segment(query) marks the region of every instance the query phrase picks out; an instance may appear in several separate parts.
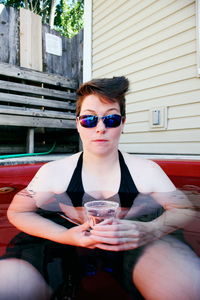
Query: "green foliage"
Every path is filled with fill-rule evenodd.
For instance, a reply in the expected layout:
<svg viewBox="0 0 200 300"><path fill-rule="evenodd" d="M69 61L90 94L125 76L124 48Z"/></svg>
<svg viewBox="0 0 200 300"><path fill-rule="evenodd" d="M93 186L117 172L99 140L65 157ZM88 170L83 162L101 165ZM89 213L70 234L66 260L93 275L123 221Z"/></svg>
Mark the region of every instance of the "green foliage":
<svg viewBox="0 0 200 300"><path fill-rule="evenodd" d="M60 7L62 11L55 19L55 29L59 31L62 34L68 37L71 37L78 33L83 27L83 21L84 5L84 1L82 0L72 0L71 2L63 0L61 0L61 5Z"/></svg>
<svg viewBox="0 0 200 300"><path fill-rule="evenodd" d="M54 21L54 29L60 32L61 34L70 38L79 32L83 27L84 0L59 0L56 6L56 9ZM42 16L42 20L44 24L49 24L52 0L0 0L0 3L9 6L11 6L17 9L21 7L28 9L41 16Z"/></svg>

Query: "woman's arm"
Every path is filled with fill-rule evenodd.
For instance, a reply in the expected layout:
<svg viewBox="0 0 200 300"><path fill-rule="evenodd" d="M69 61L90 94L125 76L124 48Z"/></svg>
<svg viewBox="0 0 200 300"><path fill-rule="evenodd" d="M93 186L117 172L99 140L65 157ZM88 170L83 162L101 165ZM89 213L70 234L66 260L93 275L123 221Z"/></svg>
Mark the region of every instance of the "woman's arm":
<svg viewBox="0 0 200 300"><path fill-rule="evenodd" d="M66 178L67 178L68 173L63 173L66 168L66 163L71 166L73 172L73 166L70 162L63 161L49 163L41 167L27 188L16 194L8 209L7 215L10 222L19 229L28 234L42 238L48 239L60 243L88 247L95 243L89 235L88 237L87 230L89 227L88 223L68 229L48 219L47 219L36 213L37 209L42 207L50 201L55 200L56 194L64 192L68 183Z"/></svg>
<svg viewBox="0 0 200 300"><path fill-rule="evenodd" d="M159 238L180 228L185 228L189 224L196 218L199 217L199 208L180 190L175 191L170 193L153 193L152 196L155 199L162 205L165 210L163 214L159 217L152 221L151 220L151 224L155 229L155 237Z"/></svg>
<svg viewBox="0 0 200 300"><path fill-rule="evenodd" d="M54 223L49 220L42 217L36 213L37 208L36 204L36 200L33 198L36 194L25 189L16 194L8 209L7 215L10 222L14 225L19 229L26 233L36 236L50 239L56 241L58 238L59 234L63 232L64 228L61 226ZM46 199L50 198L53 194L45 192Z"/></svg>
<svg viewBox="0 0 200 300"><path fill-rule="evenodd" d="M86 222L82 225L78 226L68 229L49 220L37 214L36 211L37 207L35 203L34 195L25 189L18 193L14 198L9 208L7 213L9 221L15 226L19 229L28 234L42 238L54 241L59 243L72 245L86 247L92 247L95 243L93 239L87 233L88 228L89 230L89 226ZM50 192L48 196L46 192L45 197L52 196Z"/></svg>

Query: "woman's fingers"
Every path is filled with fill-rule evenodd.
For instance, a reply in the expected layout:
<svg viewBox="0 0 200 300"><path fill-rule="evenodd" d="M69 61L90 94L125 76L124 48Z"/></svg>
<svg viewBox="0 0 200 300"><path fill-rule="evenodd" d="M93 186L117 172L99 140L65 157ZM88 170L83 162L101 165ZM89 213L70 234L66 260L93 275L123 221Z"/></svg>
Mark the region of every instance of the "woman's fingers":
<svg viewBox="0 0 200 300"><path fill-rule="evenodd" d="M83 230L87 230L91 228L88 222L87 222L83 223L84 224L77 226Z"/></svg>
<svg viewBox="0 0 200 300"><path fill-rule="evenodd" d="M138 232L140 231L134 230L129 230L123 231L125 230L121 231L122 230L118 231L114 231L94 230L93 229L90 231L92 235L96 236L100 236L113 238L114 237L120 238L129 237L133 237L133 238L142 236L142 233Z"/></svg>
<svg viewBox="0 0 200 300"><path fill-rule="evenodd" d="M128 223L124 222L109 224L103 224L103 222L93 226L93 228L92 229L96 231L114 231L112 232L125 231L129 230L133 231L137 230L137 225L132 222L133 223Z"/></svg>
<svg viewBox="0 0 200 300"><path fill-rule="evenodd" d="M121 238L126 237L138 237L142 236L142 231L139 231L138 228L137 224L136 224L133 222L121 220L119 220L112 224L108 225L101 223L97 225L94 226L91 231L91 234L98 236L113 237L117 237Z"/></svg>
<svg viewBox="0 0 200 300"><path fill-rule="evenodd" d="M101 244L97 244L95 245L97 249L98 248L103 250L112 251L124 251L137 248L138 247L137 243L136 243L130 242L132 243L128 243L119 245L115 245Z"/></svg>
<svg viewBox="0 0 200 300"><path fill-rule="evenodd" d="M108 237L96 236L93 235L91 236L94 241L101 243L105 243L113 245L118 245L131 242L138 242L138 238L129 237L117 238L118 237L110 238Z"/></svg>

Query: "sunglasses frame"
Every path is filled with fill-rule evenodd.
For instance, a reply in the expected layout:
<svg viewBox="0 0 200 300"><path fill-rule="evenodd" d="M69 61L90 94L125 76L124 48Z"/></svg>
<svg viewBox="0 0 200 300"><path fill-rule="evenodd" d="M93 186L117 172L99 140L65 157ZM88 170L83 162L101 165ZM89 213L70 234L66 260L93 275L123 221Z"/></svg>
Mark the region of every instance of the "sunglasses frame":
<svg viewBox="0 0 200 300"><path fill-rule="evenodd" d="M115 128L119 127L124 118L124 117L120 116L122 115L116 114L109 114L111 115L107 115L102 117L94 115L81 115L76 118L79 120L81 126L85 128L95 128L97 125L100 119L101 120L102 120L106 128ZM84 126L81 122L82 118L86 117L84 118L89 117L95 117L95 125L93 126ZM116 121L120 121L119 124L120 125L114 126L107 126L106 120L108 120L113 116L121 117Z"/></svg>

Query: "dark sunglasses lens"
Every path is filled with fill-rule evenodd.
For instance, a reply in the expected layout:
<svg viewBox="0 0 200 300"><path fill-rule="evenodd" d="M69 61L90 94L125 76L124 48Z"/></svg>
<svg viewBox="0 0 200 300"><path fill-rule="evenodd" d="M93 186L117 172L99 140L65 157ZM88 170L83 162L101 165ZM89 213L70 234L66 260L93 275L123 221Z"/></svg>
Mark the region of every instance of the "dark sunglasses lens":
<svg viewBox="0 0 200 300"><path fill-rule="evenodd" d="M112 115L109 115L104 117L104 123L107 128L113 128L118 127L121 123L121 119L122 119L120 115L115 115L116 114Z"/></svg>
<svg viewBox="0 0 200 300"><path fill-rule="evenodd" d="M86 128L91 128L96 126L98 121L98 117L96 116L89 115L87 116L80 116L79 119L81 126L85 127Z"/></svg>

